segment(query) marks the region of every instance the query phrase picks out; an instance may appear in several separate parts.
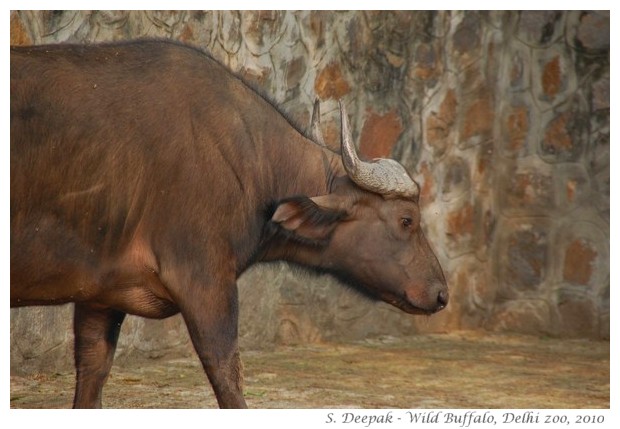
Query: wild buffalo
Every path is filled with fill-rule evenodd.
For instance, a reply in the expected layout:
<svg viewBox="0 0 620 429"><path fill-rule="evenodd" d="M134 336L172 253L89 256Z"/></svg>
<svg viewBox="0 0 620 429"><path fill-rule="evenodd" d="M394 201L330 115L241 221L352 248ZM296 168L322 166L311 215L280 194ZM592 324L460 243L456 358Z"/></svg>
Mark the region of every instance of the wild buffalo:
<svg viewBox="0 0 620 429"><path fill-rule="evenodd" d="M447 306L448 290L442 270L420 227L419 188L399 163L385 159L361 162L354 148L344 104L340 104L342 127L342 155L323 146L316 114L310 138L289 122L276 107L213 59L197 49L169 42L145 41L100 45L61 45L11 48L10 155L11 240L10 259L11 306L50 305L75 302L74 316L76 385L73 407L101 407L101 391L111 366L120 328L126 313L151 318L165 318L180 312L221 407L245 407L237 336L238 314L237 278L254 262L282 260L334 275L363 292L413 314L432 314Z"/></svg>

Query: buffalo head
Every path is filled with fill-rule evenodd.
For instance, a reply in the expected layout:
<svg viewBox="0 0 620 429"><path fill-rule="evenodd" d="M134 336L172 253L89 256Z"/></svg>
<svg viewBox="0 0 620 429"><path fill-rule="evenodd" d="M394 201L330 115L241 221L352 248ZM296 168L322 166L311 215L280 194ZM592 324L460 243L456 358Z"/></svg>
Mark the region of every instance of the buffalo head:
<svg viewBox="0 0 620 429"><path fill-rule="evenodd" d="M342 138L342 164L345 172L334 180L329 194L313 197L296 197L281 201L270 218L286 235L286 259L330 273L368 295L385 301L409 313L430 314L443 309L448 303L448 288L440 265L420 227L419 186L411 178L401 164L391 159L379 159L368 162L360 160L353 144L344 106L341 102ZM313 139L324 146L316 121L318 117L316 107L311 130Z"/></svg>

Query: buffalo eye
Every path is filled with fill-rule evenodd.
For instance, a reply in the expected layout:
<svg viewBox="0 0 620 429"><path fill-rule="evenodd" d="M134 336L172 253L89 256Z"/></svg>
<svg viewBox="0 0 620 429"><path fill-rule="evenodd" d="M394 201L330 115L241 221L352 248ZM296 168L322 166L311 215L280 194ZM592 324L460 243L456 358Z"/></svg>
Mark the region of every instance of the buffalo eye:
<svg viewBox="0 0 620 429"><path fill-rule="evenodd" d="M411 217L402 217L401 220L401 224L404 229L408 229L412 227L413 221Z"/></svg>

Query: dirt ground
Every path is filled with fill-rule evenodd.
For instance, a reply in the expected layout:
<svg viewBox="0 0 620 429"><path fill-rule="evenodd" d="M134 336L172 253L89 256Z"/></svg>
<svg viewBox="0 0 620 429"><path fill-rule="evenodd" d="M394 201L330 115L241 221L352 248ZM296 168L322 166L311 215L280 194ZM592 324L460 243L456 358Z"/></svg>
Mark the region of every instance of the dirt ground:
<svg viewBox="0 0 620 429"><path fill-rule="evenodd" d="M389 337L350 344L328 344L280 347L273 351L241 351L245 369L245 394L250 408L559 408L610 408L610 342L580 340L564 340L476 333L459 333L447 335L428 335L399 339ZM196 357L170 360L131 361L122 367L114 366L104 391L103 405L107 408L193 408L216 407L216 401ZM11 376L11 408L64 408L72 405L74 373L41 374L25 377Z"/></svg>

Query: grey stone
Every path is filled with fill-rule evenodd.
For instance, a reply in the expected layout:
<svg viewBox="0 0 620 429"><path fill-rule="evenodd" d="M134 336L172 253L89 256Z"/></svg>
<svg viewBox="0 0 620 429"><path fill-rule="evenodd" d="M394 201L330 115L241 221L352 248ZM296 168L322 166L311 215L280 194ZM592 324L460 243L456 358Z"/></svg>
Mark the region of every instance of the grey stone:
<svg viewBox="0 0 620 429"><path fill-rule="evenodd" d="M551 274L549 268L551 239L548 221L531 218L503 223L498 245L498 251L495 263L499 266L500 295L511 300L527 292L529 296L543 293L545 283Z"/></svg>
<svg viewBox="0 0 620 429"><path fill-rule="evenodd" d="M583 47L593 50L608 50L610 47L610 11L589 11L582 14L578 28L576 37Z"/></svg>

